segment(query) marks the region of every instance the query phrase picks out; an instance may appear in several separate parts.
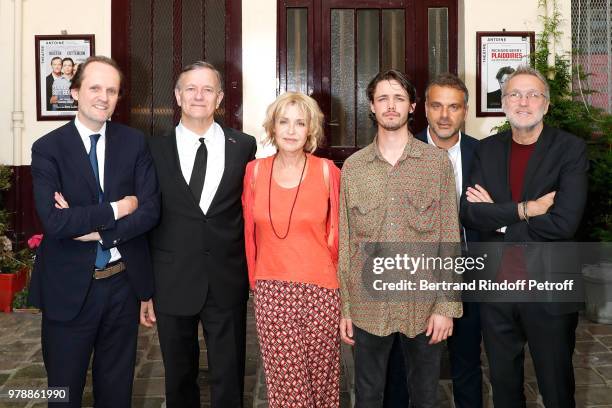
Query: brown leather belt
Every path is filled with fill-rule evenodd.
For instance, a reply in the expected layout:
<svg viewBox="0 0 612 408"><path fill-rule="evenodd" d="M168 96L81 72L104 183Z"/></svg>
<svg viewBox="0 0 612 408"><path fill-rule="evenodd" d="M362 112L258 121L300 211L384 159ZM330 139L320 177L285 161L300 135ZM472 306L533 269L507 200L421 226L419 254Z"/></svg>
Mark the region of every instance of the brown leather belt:
<svg viewBox="0 0 612 408"><path fill-rule="evenodd" d="M119 261L103 269L95 269L93 275L94 279L104 279L125 271L126 267L123 261Z"/></svg>

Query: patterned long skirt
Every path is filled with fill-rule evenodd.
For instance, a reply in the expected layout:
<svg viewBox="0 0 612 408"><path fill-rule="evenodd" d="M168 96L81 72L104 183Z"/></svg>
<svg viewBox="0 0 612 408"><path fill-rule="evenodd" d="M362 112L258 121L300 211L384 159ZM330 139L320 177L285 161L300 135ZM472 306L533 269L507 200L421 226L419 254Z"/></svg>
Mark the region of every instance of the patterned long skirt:
<svg viewBox="0 0 612 408"><path fill-rule="evenodd" d="M257 328L264 365L270 408L335 408L339 406L340 346L339 331L339 290L326 289L312 284L295 283L273 280L257 280L255 290L255 311Z"/></svg>

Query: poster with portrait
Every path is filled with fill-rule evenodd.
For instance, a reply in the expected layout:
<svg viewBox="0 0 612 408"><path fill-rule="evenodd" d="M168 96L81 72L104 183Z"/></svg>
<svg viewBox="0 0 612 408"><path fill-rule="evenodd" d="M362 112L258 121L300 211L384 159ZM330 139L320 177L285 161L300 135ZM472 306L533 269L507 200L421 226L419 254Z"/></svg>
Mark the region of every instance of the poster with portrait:
<svg viewBox="0 0 612 408"><path fill-rule="evenodd" d="M72 79L79 65L85 61L89 56L94 55L94 34L86 35L45 35L35 36L36 70L37 114L37 120L68 120L75 116L77 111L77 104L72 98L70 90Z"/></svg>
<svg viewBox="0 0 612 408"><path fill-rule="evenodd" d="M534 42L535 36L534 32L514 32L502 31L500 32L477 32L477 45L478 49L477 58L477 107L476 116L504 116L502 109L502 86L507 78L519 65L530 65L530 56L534 50Z"/></svg>

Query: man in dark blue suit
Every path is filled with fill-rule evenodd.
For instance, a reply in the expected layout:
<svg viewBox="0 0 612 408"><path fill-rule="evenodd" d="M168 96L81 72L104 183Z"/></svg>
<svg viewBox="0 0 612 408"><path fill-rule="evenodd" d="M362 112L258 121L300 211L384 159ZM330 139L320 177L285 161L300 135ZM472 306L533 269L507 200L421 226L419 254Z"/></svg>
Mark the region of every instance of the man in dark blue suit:
<svg viewBox="0 0 612 408"><path fill-rule="evenodd" d="M461 132L467 115L469 94L465 84L454 74L442 74L430 82L425 92L425 105L428 127L414 136L423 142L447 150L454 170L458 203L465 190L473 155L479 141ZM455 406L459 408L482 408L482 376L480 356L481 333L479 305L475 303L463 303L463 317L454 320L453 333L448 339L448 347L450 356ZM394 345L389 364L389 378L397 378L395 384L389 384L385 392L385 407L408 407L409 396L406 384L406 368L400 347ZM478 241L478 232L462 227L461 237L463 244Z"/></svg>
<svg viewBox="0 0 612 408"><path fill-rule="evenodd" d="M78 104L78 113L74 120L37 140L32 147L32 173L36 208L44 228L44 238L38 250L30 290L30 302L43 310L41 343L49 387L68 387L69 402L57 406L80 407L89 362L93 351L93 390L96 407L130 407L139 317L142 324L151 325L153 285L152 268L145 233L157 223L159 215L159 193L152 160L143 134L131 128L109 121L120 95L122 75L116 63L109 58L98 56L87 59L74 77L71 88L72 97Z"/></svg>

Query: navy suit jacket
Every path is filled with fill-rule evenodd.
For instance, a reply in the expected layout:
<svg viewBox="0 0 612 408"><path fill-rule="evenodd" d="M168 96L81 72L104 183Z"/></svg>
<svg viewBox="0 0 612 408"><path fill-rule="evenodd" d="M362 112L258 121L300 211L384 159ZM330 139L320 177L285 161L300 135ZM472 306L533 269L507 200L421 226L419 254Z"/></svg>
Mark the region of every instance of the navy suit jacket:
<svg viewBox="0 0 612 408"><path fill-rule="evenodd" d="M461 197L465 194L466 189L468 185L468 181L474 153L480 141L462 132L460 144L462 168L462 190ZM465 228L467 242L475 242L479 240L479 234L476 230ZM427 128L415 135L415 138L425 143L428 143L427 136Z"/></svg>
<svg viewBox="0 0 612 408"><path fill-rule="evenodd" d="M158 223L160 205L157 180L152 160L144 135L139 131L114 122L107 122L104 173L104 202L99 203L95 177L85 147L73 121L38 139L32 146L32 171L34 195L37 212L43 225L44 237L38 250L30 288L30 302L44 311L49 319L67 321L76 317L82 306L93 278L97 242L79 242L73 238L95 231L100 233L105 248L117 247L126 266L128 278L139 300L146 300L152 297L154 284L148 245L145 233ZM128 195L135 195L138 199L138 207L135 212L118 220L114 219L111 203L119 200ZM62 193L71 208L65 209L55 209L54 191Z"/></svg>

